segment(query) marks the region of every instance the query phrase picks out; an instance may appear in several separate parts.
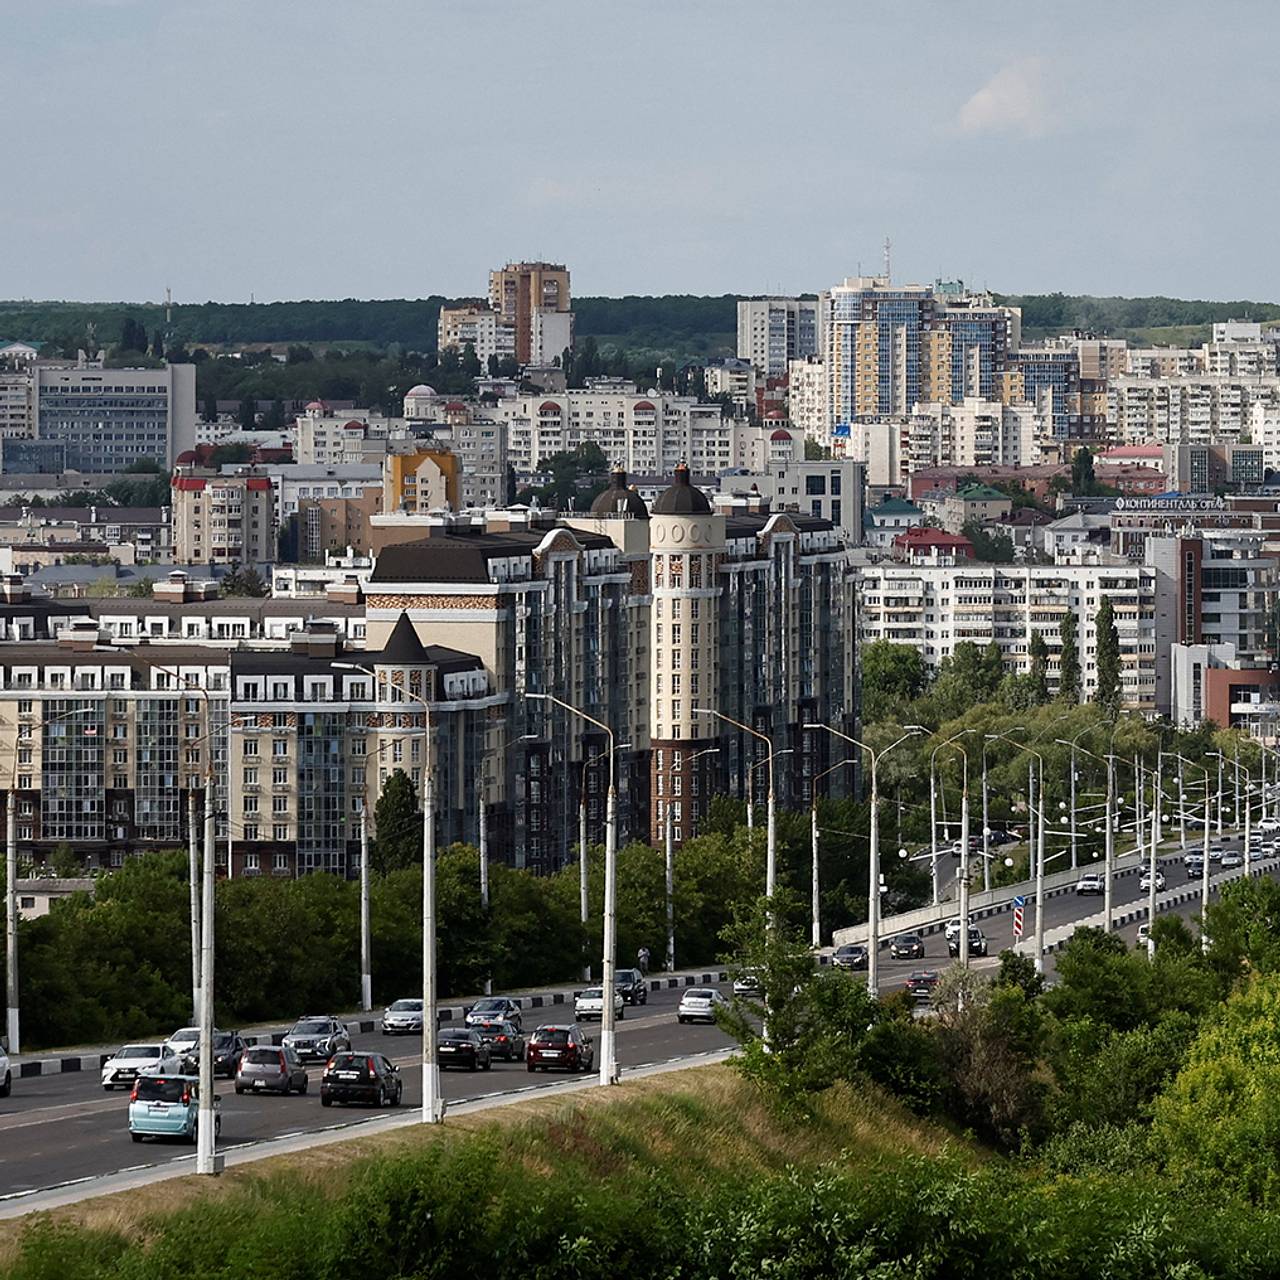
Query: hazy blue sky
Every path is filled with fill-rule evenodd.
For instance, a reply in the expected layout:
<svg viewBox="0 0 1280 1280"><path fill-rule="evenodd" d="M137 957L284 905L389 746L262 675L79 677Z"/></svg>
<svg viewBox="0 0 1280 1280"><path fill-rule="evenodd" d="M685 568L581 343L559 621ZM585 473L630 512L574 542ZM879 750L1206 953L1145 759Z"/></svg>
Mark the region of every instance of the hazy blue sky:
<svg viewBox="0 0 1280 1280"><path fill-rule="evenodd" d="M892 236L895 278L931 279L939 273L1006 290L1280 299L1280 267L1268 227L1277 202L1275 54L1280 8L1268 0L1039 3L698 0L287 0L0 0L0 296L80 299L205 298L402 297L483 292L489 268L509 258L542 257L569 263L576 294L811 291L880 262L883 237Z"/></svg>

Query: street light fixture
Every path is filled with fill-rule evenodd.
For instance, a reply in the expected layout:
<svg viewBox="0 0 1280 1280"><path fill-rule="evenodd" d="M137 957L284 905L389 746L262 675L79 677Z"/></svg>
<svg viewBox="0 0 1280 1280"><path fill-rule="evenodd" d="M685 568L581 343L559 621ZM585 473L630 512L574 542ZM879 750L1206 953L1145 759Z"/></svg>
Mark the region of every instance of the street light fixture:
<svg viewBox="0 0 1280 1280"><path fill-rule="evenodd" d="M818 783L825 777L854 762L854 757L849 757L823 770L814 777L811 787L811 945L815 950L821 947L819 869Z"/></svg>
<svg viewBox="0 0 1280 1280"><path fill-rule="evenodd" d="M588 842L586 789L587 772L590 766L603 759L609 758L609 748L584 758L582 770L582 783L580 791L579 816L579 877L580 921L585 935L587 930L589 915ZM589 958L583 968L582 981L589 983L592 977ZM618 751L630 748L631 742L618 745Z"/></svg>
<svg viewBox="0 0 1280 1280"><path fill-rule="evenodd" d="M666 926L667 930L665 968L667 972L674 972L675 964L674 887L674 830L673 807L668 797L664 811L664 865ZM690 768L702 757L720 753L720 747L711 747L695 752L687 762Z"/></svg>
<svg viewBox="0 0 1280 1280"><path fill-rule="evenodd" d="M1035 771L1031 770L1032 785L1028 799L1029 823L1034 825L1035 841L1033 846L1030 826L1028 836L1029 849L1035 858L1036 914L1034 932L1034 957L1036 972L1044 974L1044 933L1045 917L1044 894L1045 859L1044 770L1044 761L1041 753L1005 734L985 734L986 740L1001 740L1032 756L1038 762L1039 776L1039 787L1035 786ZM1039 802L1039 816L1037 821L1035 806L1037 798ZM1108 896L1110 891L1108 879Z"/></svg>

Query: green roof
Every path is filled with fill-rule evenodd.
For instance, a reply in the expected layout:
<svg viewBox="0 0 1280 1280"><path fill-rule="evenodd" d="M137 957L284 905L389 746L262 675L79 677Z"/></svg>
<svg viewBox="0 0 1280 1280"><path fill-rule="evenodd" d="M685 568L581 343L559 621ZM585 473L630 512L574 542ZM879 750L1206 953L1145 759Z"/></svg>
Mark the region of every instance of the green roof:
<svg viewBox="0 0 1280 1280"><path fill-rule="evenodd" d="M914 504L904 499L895 497L884 498L878 506L870 509L870 514L923 514L922 509Z"/></svg>
<svg viewBox="0 0 1280 1280"><path fill-rule="evenodd" d="M975 501L1008 500L1008 496L999 490L984 484L973 484L957 491L956 496L966 501Z"/></svg>

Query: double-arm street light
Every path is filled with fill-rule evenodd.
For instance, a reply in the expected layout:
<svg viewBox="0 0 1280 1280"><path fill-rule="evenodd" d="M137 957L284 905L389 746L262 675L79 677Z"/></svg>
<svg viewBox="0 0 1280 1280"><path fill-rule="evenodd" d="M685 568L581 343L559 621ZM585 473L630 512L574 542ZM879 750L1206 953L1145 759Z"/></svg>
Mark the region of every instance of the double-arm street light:
<svg viewBox="0 0 1280 1280"><path fill-rule="evenodd" d="M1175 754L1180 763L1201 769L1204 776L1204 814L1201 879L1202 937L1202 949L1207 950L1208 938L1204 928L1204 922L1210 899L1210 853L1211 797L1208 765L1198 765L1179 754ZM1184 797L1180 786L1179 806L1180 810L1184 809Z"/></svg>
<svg viewBox="0 0 1280 1280"><path fill-rule="evenodd" d="M669 796L665 802L664 817L664 859L666 939L665 970L672 973L675 968L674 884L675 865L674 854L674 824L672 803ZM701 757L719 754L720 747L711 747L693 753L687 763L691 768Z"/></svg>
<svg viewBox="0 0 1280 1280"><path fill-rule="evenodd" d="M602 730L608 736L609 786L607 791L603 939L600 1083L606 1086L617 1083L616 1032L614 997L616 989L616 881L617 877L615 739L614 731L606 724L572 705L548 693L526 692L526 699L549 702Z"/></svg>
<svg viewBox="0 0 1280 1280"><path fill-rule="evenodd" d="M940 884L938 838L937 833L937 803L936 758L938 752L948 746L957 742L959 738L977 732L973 728L963 730L936 744L930 753L930 816L932 901L934 906L938 906L940 899ZM961 750L965 760L965 779L967 796L967 755ZM986 821L986 814L984 810L984 826Z"/></svg>
<svg viewBox="0 0 1280 1280"><path fill-rule="evenodd" d="M811 788L811 945L815 950L821 947L819 867L818 783L827 776L853 763L855 759L851 757L840 761L821 771L814 777Z"/></svg>
<svg viewBox="0 0 1280 1280"><path fill-rule="evenodd" d="M423 708L426 743L423 789L423 824L422 973L423 1028L421 1058L423 1082L422 1123L439 1124L444 1117L437 1050L436 860L435 834L434 775L432 744L431 705L427 698L399 685L389 685L404 697L418 703ZM381 680L372 668L349 662L333 662L334 669L359 672L372 678L375 705L380 699ZM367 872L362 866L362 897L367 896ZM362 923L366 909L362 905Z"/></svg>
<svg viewBox="0 0 1280 1280"><path fill-rule="evenodd" d="M878 995L878 958L880 923L879 794L878 775L879 763L889 752L911 738L928 733L927 729L919 725L905 725L907 732L877 752L864 742L829 725L808 721L802 728L811 731L822 730L862 750L870 759L871 796L869 821L870 827L869 883L868 896L868 990L873 996Z"/></svg>
<svg viewBox="0 0 1280 1280"><path fill-rule="evenodd" d="M610 758L610 747L602 751L584 757L579 805L579 877L580 921L585 935L589 918L588 834L587 793L586 784L588 768L601 760ZM589 983L591 979L591 968L589 958L583 966L582 981ZM630 742L617 745L617 750L626 750L631 746Z"/></svg>
<svg viewBox="0 0 1280 1280"><path fill-rule="evenodd" d="M1028 844L1035 863L1035 881L1036 911L1034 931L1034 956L1036 972L1044 973L1044 939L1045 917L1044 895L1045 860L1044 767L1043 754L1005 734L985 734L986 740L1000 740L1033 757L1038 765L1038 787L1035 770L1031 771L1028 801L1028 817L1029 821ZM1107 895L1109 920L1109 901L1110 889L1108 880ZM1036 810L1037 799L1039 804L1038 817ZM962 923L962 933L967 931Z"/></svg>

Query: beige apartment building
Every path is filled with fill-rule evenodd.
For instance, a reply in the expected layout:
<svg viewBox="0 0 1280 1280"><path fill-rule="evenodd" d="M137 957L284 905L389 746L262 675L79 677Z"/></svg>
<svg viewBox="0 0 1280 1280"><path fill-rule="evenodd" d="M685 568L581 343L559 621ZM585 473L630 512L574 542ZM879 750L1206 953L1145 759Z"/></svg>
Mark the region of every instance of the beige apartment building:
<svg viewBox="0 0 1280 1280"><path fill-rule="evenodd" d="M564 265L541 262L511 263L490 273L489 300L491 308L501 322L514 326L514 354L520 365L548 363L572 344L573 337L569 271Z"/></svg>
<svg viewBox="0 0 1280 1280"><path fill-rule="evenodd" d="M276 559L274 490L270 477L247 469L231 474L195 467L177 467L172 482L172 521L175 559L183 564L252 565L272 562Z"/></svg>

